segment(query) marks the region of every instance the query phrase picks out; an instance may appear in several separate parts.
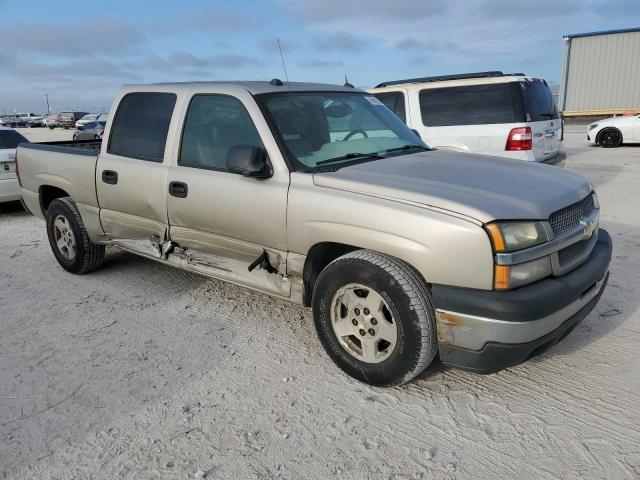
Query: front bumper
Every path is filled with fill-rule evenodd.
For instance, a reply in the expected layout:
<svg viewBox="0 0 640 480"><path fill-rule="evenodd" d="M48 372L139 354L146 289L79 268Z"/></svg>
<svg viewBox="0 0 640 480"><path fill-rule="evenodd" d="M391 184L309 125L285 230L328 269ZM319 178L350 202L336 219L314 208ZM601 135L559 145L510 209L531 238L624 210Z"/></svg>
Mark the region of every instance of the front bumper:
<svg viewBox="0 0 640 480"><path fill-rule="evenodd" d="M610 235L600 228L596 244L588 260L582 265L564 276L546 279L531 285L505 292L478 290L437 285L433 285L432 289L436 312L440 357L443 363L480 373L492 373L520 363L559 341L590 313L597 303L606 285L612 252L612 243Z"/></svg>
<svg viewBox="0 0 640 480"><path fill-rule="evenodd" d="M588 130L586 134L585 141L588 144L593 145L597 145L596 139L598 134L600 130L600 128L594 128L596 129Z"/></svg>

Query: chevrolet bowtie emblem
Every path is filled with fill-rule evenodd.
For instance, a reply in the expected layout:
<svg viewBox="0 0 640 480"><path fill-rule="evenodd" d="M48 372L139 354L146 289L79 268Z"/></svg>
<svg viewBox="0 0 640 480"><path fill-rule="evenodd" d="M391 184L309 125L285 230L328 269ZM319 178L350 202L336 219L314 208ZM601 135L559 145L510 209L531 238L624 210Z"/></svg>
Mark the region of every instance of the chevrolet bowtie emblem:
<svg viewBox="0 0 640 480"><path fill-rule="evenodd" d="M581 220L580 223L584 228L583 229L583 238L586 239L590 238L593 234L598 224L597 220L587 221Z"/></svg>

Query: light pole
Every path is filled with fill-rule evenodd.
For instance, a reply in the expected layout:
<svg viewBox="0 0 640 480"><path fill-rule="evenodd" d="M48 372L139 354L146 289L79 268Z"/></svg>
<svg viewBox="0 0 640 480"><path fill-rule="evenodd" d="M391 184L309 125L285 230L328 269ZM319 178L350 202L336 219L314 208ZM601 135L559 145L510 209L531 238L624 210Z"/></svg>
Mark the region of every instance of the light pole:
<svg viewBox="0 0 640 480"><path fill-rule="evenodd" d="M45 93L45 97L47 106L47 115L50 115L50 108L49 104L48 97L47 93Z"/></svg>

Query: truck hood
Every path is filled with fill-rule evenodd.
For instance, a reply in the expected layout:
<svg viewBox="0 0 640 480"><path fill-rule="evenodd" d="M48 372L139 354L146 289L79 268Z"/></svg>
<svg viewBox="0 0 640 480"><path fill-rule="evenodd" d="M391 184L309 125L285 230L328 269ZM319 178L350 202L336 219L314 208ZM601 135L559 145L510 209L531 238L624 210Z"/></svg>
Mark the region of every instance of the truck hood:
<svg viewBox="0 0 640 480"><path fill-rule="evenodd" d="M472 154L447 152L434 150L362 163L342 168L334 172L314 173L314 182L316 186L342 190L446 210L472 218L484 223L495 220L547 219L552 212L583 199L592 189L586 179L576 174L560 168L524 161Z"/></svg>

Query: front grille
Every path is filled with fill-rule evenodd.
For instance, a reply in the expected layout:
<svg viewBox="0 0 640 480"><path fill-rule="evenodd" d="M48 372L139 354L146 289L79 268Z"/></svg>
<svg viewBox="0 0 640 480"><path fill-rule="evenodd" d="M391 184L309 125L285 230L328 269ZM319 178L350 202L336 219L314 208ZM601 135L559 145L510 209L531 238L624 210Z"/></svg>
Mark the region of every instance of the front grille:
<svg viewBox="0 0 640 480"><path fill-rule="evenodd" d="M553 232L556 237L569 230L579 225L581 219L591 214L595 208L593 195L591 194L582 200L557 211L551 214L549 221Z"/></svg>
<svg viewBox="0 0 640 480"><path fill-rule="evenodd" d="M589 248L591 242L591 238L587 239L581 240L573 244L558 251L558 257L559 265L563 267L569 264L576 258L583 254L587 248Z"/></svg>

